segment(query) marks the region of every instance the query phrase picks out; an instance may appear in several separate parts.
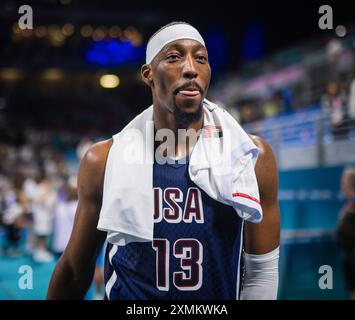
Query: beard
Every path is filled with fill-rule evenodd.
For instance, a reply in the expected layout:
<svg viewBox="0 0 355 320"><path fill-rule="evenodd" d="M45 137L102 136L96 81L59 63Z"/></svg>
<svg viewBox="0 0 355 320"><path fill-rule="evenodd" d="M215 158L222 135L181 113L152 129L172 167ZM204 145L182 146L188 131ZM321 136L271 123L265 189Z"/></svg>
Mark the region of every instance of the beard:
<svg viewBox="0 0 355 320"><path fill-rule="evenodd" d="M174 116L175 119L178 125L178 128L185 129L192 123L197 122L201 117L203 113L203 107L202 103L201 103L196 111L192 112L185 112L175 105L173 112Z"/></svg>

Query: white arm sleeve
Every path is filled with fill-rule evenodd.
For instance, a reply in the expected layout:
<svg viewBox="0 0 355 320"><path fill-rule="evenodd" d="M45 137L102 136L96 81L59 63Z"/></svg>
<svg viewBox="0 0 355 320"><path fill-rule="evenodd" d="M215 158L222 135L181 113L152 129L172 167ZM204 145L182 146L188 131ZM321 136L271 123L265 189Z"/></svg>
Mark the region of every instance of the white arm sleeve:
<svg viewBox="0 0 355 320"><path fill-rule="evenodd" d="M279 247L270 252L265 254L259 255L244 253L244 262L245 270L240 299L243 300L276 300L277 298L278 285L279 271L278 267L279 259Z"/></svg>

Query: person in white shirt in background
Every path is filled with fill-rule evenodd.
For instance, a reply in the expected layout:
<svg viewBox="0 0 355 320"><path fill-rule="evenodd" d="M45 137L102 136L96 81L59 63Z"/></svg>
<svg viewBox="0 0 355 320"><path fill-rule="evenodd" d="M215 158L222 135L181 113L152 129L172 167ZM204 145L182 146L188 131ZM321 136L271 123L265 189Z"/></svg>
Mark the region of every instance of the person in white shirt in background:
<svg viewBox="0 0 355 320"><path fill-rule="evenodd" d="M341 91L338 82L334 81L329 81L327 85L326 93L322 97L321 102L322 108L325 114L329 117L331 124L331 130L334 138L339 139L344 139L348 133L347 112L347 101L345 92Z"/></svg>
<svg viewBox="0 0 355 320"><path fill-rule="evenodd" d="M59 258L63 252L69 240L74 222L76 208L78 203L76 177L72 176L69 180L67 185L65 194L64 199L58 202L55 209L54 214L54 229L53 250L56 256Z"/></svg>
<svg viewBox="0 0 355 320"><path fill-rule="evenodd" d="M39 263L52 261L54 257L50 251L48 251L47 247L48 243L47 242L49 237L52 233L53 229L53 223L54 211L57 199L57 195L55 191L49 178L44 178L40 183L37 190L36 194L33 200L33 229L37 239L36 249L35 250L33 256L34 261Z"/></svg>
<svg viewBox="0 0 355 320"><path fill-rule="evenodd" d="M36 243L36 239L33 228L33 202L38 190L39 180L38 174L36 170L32 168L28 173L23 185L23 191L25 195L26 199L26 204L27 230L27 234L26 247L25 249L27 254L32 256L35 249Z"/></svg>
<svg viewBox="0 0 355 320"><path fill-rule="evenodd" d="M4 205L5 205L2 218L2 222L4 225L5 236L2 247L4 255L8 255L14 257L20 256L20 248L19 248L21 237L21 230L26 227L25 210L25 199L23 194L21 190L17 190L9 185L4 188Z"/></svg>

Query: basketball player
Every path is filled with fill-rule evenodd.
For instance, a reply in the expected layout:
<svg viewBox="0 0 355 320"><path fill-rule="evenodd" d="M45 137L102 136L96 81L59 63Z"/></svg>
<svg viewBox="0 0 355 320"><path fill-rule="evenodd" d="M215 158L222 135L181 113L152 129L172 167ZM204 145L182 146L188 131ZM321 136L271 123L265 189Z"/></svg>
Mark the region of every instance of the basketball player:
<svg viewBox="0 0 355 320"><path fill-rule="evenodd" d="M253 136L252 141L261 149L255 168L263 214L263 221L257 224L243 221L236 213L234 209L211 198L191 181L187 173L188 161L193 146L176 144L175 151L177 158L187 157L187 164L173 163L159 164L155 162L153 166L153 188L160 188L163 192L169 189L182 190L182 202L175 201L173 197L155 200L156 205L169 206L181 211L187 210L187 201L195 209L203 212L204 220L200 221L172 223L166 219L154 222L154 242L135 242L120 246L108 243L105 264L106 299L276 299L278 283L279 236L279 208L277 198L278 180L275 158L268 144L260 138ZM190 37L199 33L196 29L186 23L176 22L165 26L156 32L148 43L164 34L168 38L149 63L142 66L141 73L144 82L151 88L154 111L153 117L155 130L170 129L176 134L179 128L200 130L203 125L203 114L202 103L207 93L211 76L207 50L201 37ZM78 180L79 201L73 230L69 244L54 270L47 295L47 299L79 299L83 298L91 282L94 273L96 257L107 235L97 229L102 200L106 160L114 140L110 139L91 146L81 162ZM243 278L240 271L242 263L244 267ZM187 33L178 33L183 28Z"/></svg>

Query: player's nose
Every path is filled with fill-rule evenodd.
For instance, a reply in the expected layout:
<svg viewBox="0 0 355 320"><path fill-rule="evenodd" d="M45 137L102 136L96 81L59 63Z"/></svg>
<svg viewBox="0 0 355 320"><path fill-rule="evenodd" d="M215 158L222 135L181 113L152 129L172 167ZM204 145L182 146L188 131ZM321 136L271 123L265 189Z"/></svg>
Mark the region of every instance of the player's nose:
<svg viewBox="0 0 355 320"><path fill-rule="evenodd" d="M184 61L182 73L183 73L183 77L186 78L190 79L197 78L198 74L197 68L196 67L195 62L192 56L188 55Z"/></svg>

